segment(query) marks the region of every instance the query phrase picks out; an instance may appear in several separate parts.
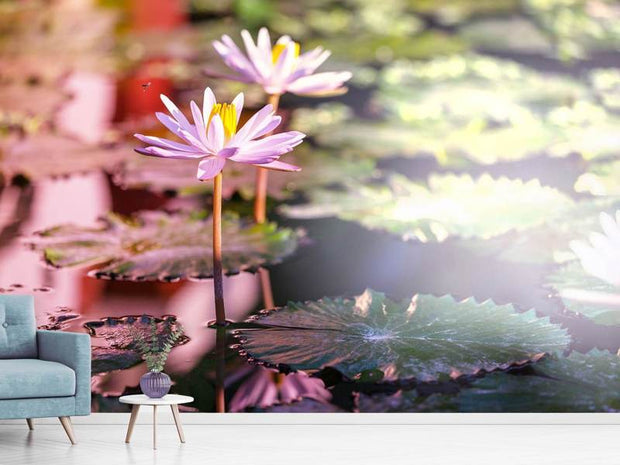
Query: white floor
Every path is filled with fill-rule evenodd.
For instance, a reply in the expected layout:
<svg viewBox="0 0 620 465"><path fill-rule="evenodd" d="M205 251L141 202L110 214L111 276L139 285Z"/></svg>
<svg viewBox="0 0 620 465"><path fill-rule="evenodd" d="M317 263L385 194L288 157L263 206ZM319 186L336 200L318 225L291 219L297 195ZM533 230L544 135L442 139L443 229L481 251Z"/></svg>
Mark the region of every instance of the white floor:
<svg viewBox="0 0 620 465"><path fill-rule="evenodd" d="M229 465L356 464L415 463L421 465L448 464L497 465L522 464L602 465L618 463L619 425L371 425L205 425L185 424L186 444L180 444L173 424L164 424L158 427L158 451L151 450L152 430L149 424L136 424L131 445L124 444L125 424L74 424L78 445L70 446L60 424L39 424L31 433L24 424L0 424L0 465L96 465L151 464L176 465L217 463Z"/></svg>

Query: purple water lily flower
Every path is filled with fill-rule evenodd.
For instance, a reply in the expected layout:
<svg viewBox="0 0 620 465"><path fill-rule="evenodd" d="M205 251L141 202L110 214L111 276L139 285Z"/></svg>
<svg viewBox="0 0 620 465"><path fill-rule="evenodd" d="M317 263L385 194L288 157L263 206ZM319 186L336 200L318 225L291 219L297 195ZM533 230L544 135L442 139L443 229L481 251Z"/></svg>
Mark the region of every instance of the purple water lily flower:
<svg viewBox="0 0 620 465"><path fill-rule="evenodd" d="M193 100L190 104L193 120L193 125L167 96L161 95L162 101L172 116L159 112L155 114L163 125L186 143L156 137L134 134L136 138L151 146L134 149L139 153L146 155L174 159L199 159L197 178L203 181L211 179L221 172L227 160L254 165L261 167L285 171L300 171L299 167L279 161L279 157L288 152L301 143L306 134L296 131L289 131L261 138L275 129L281 123L281 117L274 115L273 105L267 105L257 112L237 131L245 97L240 92L231 103L218 103L211 89L207 87L204 92L202 112Z"/></svg>
<svg viewBox="0 0 620 465"><path fill-rule="evenodd" d="M224 77L244 82L260 84L268 94L279 95L287 92L303 95L323 95L345 90L342 85L352 77L351 72L327 72L315 73L316 69L330 56L331 52L319 47L300 55L300 45L286 35L279 38L273 48L268 30L261 27L255 44L248 30L243 30L241 34L247 53L242 52L228 35L223 35L220 41L214 41L213 46L229 68L233 70L238 74Z"/></svg>

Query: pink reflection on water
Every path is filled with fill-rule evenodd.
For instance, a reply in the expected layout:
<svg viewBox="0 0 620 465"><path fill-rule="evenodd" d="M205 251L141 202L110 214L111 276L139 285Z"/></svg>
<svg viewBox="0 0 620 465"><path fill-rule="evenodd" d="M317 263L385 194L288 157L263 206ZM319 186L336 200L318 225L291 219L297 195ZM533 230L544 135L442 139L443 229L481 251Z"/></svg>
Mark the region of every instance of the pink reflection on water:
<svg viewBox="0 0 620 465"><path fill-rule="evenodd" d="M80 71L71 74L64 83L63 90L72 96L71 100L56 114L55 121L57 129L64 134L75 137L83 142L94 144L102 140L106 131L110 129L110 125L115 111L116 87L113 79L105 75Z"/></svg>
<svg viewBox="0 0 620 465"><path fill-rule="evenodd" d="M47 179L39 182L33 186L34 192L30 206L18 230L23 235L29 235L35 231L59 224L72 222L87 225L95 225L97 217L109 210L111 202L107 180L103 173L93 173L64 179ZM0 286L18 283L30 289L52 286L54 293L35 293L35 300L38 324L45 324L47 319L45 312L58 304L80 310L87 302L86 290L96 291L97 285L85 285L84 271L75 269L51 270L43 266L38 255L25 248L18 237L16 237L0 245ZM12 194L16 187L8 187L1 192L3 200ZM9 207L2 203L3 209Z"/></svg>
<svg viewBox="0 0 620 465"><path fill-rule="evenodd" d="M229 407L230 412L242 412L248 407L266 407L280 403L287 404L302 398L309 398L325 403L329 402L332 396L320 379L310 377L303 373L294 373L283 375L273 370L260 367L247 368L252 371L250 375L239 388L231 400Z"/></svg>

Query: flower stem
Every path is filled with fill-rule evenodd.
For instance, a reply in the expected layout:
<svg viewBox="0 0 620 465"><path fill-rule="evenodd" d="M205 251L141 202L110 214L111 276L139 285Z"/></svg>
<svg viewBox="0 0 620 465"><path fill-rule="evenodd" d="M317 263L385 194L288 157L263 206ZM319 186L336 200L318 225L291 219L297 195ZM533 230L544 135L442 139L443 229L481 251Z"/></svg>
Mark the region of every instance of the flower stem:
<svg viewBox="0 0 620 465"><path fill-rule="evenodd" d="M254 219L255 223L260 224L264 223L266 220L266 207L268 178L268 169L259 167L257 169L255 187L254 214ZM277 113L279 106L280 94L270 94L268 97L268 103L272 105L274 113ZM272 134L273 132L266 135L266 137Z"/></svg>
<svg viewBox="0 0 620 465"><path fill-rule="evenodd" d="M225 394L225 383L226 357L226 349L227 333L225 327L216 327L216 350L215 354L216 358L215 399L215 409L217 413L226 413Z"/></svg>
<svg viewBox="0 0 620 465"><path fill-rule="evenodd" d="M223 287L222 258L221 218L222 216L222 181L223 177L221 172L214 178L213 200L213 274L216 320L216 325L221 326L225 326L226 322Z"/></svg>

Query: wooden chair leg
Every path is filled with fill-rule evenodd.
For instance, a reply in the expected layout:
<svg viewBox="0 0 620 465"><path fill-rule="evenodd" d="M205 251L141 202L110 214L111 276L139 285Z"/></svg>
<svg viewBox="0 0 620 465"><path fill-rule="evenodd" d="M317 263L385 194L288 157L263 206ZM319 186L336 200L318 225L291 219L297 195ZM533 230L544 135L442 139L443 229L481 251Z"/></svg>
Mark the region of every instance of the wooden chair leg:
<svg viewBox="0 0 620 465"><path fill-rule="evenodd" d="M179 437L181 443L185 443L185 439L180 418L179 412L178 405L174 404L171 407L172 412L175 423Z"/></svg>
<svg viewBox="0 0 620 465"><path fill-rule="evenodd" d="M74 445L78 442L76 442L72 427L72 424L70 420L70 417L64 416L60 416L62 417L58 417L70 441L72 445Z"/></svg>
<svg viewBox="0 0 620 465"><path fill-rule="evenodd" d="M131 414L127 432L126 436L125 443L129 443L131 438L135 423L136 423L137 418L140 407L140 405L135 404L133 406Z"/></svg>
<svg viewBox="0 0 620 465"><path fill-rule="evenodd" d="M34 424L33 419L29 418L26 419L28 427L30 431L34 430Z"/></svg>

